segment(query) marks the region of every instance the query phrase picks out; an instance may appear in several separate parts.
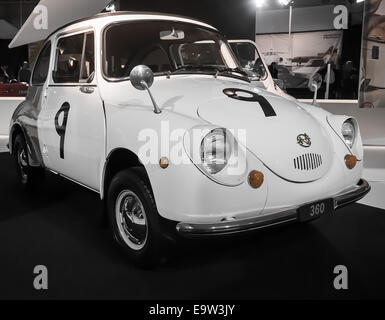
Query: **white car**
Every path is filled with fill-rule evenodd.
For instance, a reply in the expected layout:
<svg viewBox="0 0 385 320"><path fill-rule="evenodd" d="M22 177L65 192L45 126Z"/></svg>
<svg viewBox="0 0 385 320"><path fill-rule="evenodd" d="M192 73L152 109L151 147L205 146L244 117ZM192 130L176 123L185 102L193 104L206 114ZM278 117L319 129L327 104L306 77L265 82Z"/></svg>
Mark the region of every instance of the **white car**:
<svg viewBox="0 0 385 320"><path fill-rule="evenodd" d="M335 116L319 108L287 99L251 83L225 39L215 28L201 22L177 16L137 13L100 14L65 26L48 37L34 66L27 98L16 110L11 120L9 149L16 161L20 183L29 190L40 182L46 169L56 173L98 193L104 202L114 236L133 260L142 263L152 263L159 260L169 242L181 236L189 237L233 234L296 221L309 221L362 198L371 188L362 178L363 149L357 120L347 116Z"/></svg>

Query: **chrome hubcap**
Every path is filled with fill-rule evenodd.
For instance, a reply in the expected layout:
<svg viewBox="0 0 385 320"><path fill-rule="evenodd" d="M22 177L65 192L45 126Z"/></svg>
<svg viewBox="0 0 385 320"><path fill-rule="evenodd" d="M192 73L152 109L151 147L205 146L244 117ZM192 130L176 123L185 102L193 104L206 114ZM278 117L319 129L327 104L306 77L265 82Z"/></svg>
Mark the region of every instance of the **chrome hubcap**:
<svg viewBox="0 0 385 320"><path fill-rule="evenodd" d="M142 249L146 243L148 230L146 214L142 203L137 195L133 192L129 190L123 190L117 198L115 209L117 223L121 237L130 248L136 250Z"/></svg>
<svg viewBox="0 0 385 320"><path fill-rule="evenodd" d="M20 172L22 181L24 183L26 182L28 178L27 169L28 165L27 156L25 151L22 147L18 152L17 159Z"/></svg>

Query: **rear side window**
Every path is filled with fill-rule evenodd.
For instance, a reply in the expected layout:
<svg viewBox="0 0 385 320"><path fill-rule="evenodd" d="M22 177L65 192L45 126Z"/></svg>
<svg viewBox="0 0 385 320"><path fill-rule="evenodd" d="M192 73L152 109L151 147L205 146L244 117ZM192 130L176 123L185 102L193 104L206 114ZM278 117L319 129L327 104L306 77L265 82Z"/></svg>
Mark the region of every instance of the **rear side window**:
<svg viewBox="0 0 385 320"><path fill-rule="evenodd" d="M48 42L43 48L35 65L32 78L32 85L39 86L37 85L42 85L44 84L46 80L48 75L50 58L51 48L51 42Z"/></svg>
<svg viewBox="0 0 385 320"><path fill-rule="evenodd" d="M83 33L59 39L57 47L55 68L53 75L53 79L55 83L73 83L86 82L93 77L94 69L94 37L92 32L90 33Z"/></svg>

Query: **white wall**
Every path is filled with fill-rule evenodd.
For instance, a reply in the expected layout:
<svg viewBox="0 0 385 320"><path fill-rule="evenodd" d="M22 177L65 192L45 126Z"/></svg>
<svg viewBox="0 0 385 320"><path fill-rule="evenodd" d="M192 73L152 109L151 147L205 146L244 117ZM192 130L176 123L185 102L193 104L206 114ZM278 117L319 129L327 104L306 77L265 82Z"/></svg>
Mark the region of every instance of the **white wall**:
<svg viewBox="0 0 385 320"><path fill-rule="evenodd" d="M334 30L334 26L333 23L336 16L333 12L335 5L330 5L326 6L314 6L299 8L293 8L292 25L292 32L304 32L324 30ZM256 19L256 34L287 33L289 32L289 11L288 7L283 9L269 10L257 10Z"/></svg>
<svg viewBox="0 0 385 320"><path fill-rule="evenodd" d="M24 99L25 98L9 98L1 97L0 100L0 136L8 136L9 133L8 133L10 121L13 113L16 108Z"/></svg>
<svg viewBox="0 0 385 320"><path fill-rule="evenodd" d="M353 116L358 120L364 145L364 178L371 182L385 182L385 108L367 109L360 109L358 106L358 101L353 100L349 101L319 100L318 102L321 107L334 114ZM311 103L311 100L301 100L304 102ZM385 185L380 189L381 193L385 188ZM385 206L385 202L383 201L383 206Z"/></svg>
<svg viewBox="0 0 385 320"><path fill-rule="evenodd" d="M358 120L360 127L363 143L365 146L381 146L385 147L385 108L359 108L357 100L318 100L318 102L322 108L334 114L353 116ZM311 100L302 100L302 101L311 103Z"/></svg>

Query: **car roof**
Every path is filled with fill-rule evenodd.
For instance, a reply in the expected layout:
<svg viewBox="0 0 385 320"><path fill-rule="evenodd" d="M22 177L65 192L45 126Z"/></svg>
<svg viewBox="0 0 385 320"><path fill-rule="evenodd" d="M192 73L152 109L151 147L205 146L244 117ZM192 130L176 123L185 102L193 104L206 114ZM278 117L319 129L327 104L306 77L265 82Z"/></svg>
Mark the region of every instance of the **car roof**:
<svg viewBox="0 0 385 320"><path fill-rule="evenodd" d="M172 21L184 22L199 25L213 30L218 31L216 28L208 24L197 19L185 16L165 13L142 11L120 11L116 12L99 13L93 16L77 20L67 24L57 29L50 34L47 39L53 35L62 31L62 30L70 28L77 29L79 25L84 23L96 21L102 21L105 23L112 22L116 21L116 17L121 18L118 20L124 21L125 17L132 21L149 20L159 20L157 19Z"/></svg>
<svg viewBox="0 0 385 320"><path fill-rule="evenodd" d="M8 47L12 48L34 42L46 40L61 31L68 32L72 32L74 28L81 28L92 25L96 27L118 21L149 20L179 21L193 24L213 30L218 31L213 26L192 18L172 14L152 12L130 11L120 11L112 13L111 12L94 14L105 8L105 4L109 0L92 0L92 5L90 5L90 0L69 0L63 1L59 4L54 0L41 0L42 6L46 8L45 15L49 14L50 19L43 20L43 9L42 13L33 11L11 42ZM36 27L36 21L40 22Z"/></svg>
<svg viewBox="0 0 385 320"><path fill-rule="evenodd" d="M167 17L171 18L184 19L190 20L197 23L204 24L214 29L216 29L215 28L202 21L199 20L192 17L181 15L165 13L158 12L140 11L118 11L116 12L106 12L97 14L86 18L80 19L71 23L72 24L82 21L86 21L101 18L117 16L128 15L133 16L137 15L146 16L152 17L157 16Z"/></svg>

